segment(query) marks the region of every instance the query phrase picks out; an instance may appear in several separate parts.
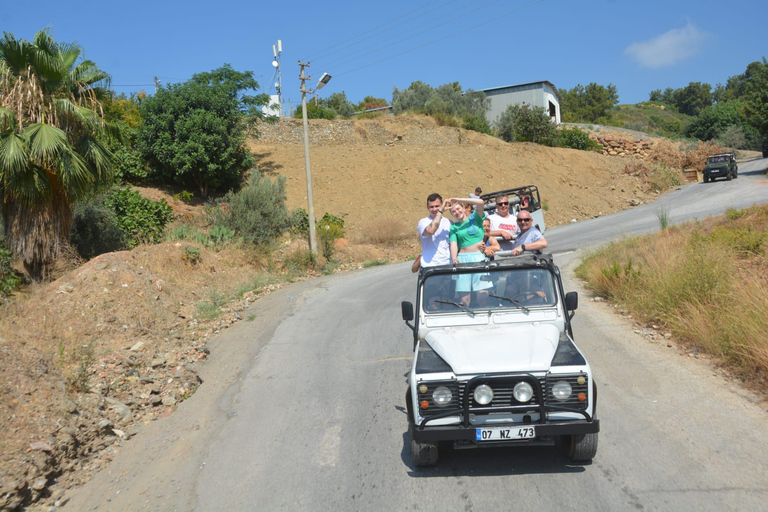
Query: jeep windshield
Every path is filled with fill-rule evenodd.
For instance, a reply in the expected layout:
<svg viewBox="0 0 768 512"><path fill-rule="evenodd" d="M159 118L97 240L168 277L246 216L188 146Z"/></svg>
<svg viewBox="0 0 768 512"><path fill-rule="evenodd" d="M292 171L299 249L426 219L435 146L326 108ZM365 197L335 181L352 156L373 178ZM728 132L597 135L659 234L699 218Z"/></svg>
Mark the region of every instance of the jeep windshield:
<svg viewBox="0 0 768 512"><path fill-rule="evenodd" d="M426 314L442 314L447 312L460 313L469 310L472 314L479 310L521 310L527 313L530 308L542 306L555 306L557 299L554 277L549 270L540 268L492 268L488 270L466 272L440 273L429 275L424 279L421 307Z"/></svg>
<svg viewBox="0 0 768 512"><path fill-rule="evenodd" d="M716 156L713 156L708 158L708 163L722 163L729 162L729 157L726 155L720 155Z"/></svg>

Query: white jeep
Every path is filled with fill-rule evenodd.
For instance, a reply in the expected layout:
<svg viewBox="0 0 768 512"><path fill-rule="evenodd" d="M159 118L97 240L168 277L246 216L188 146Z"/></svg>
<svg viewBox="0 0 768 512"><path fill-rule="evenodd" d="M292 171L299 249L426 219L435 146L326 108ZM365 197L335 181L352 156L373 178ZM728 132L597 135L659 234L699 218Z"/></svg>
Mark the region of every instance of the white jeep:
<svg viewBox="0 0 768 512"><path fill-rule="evenodd" d="M596 456L599 422L595 416L597 394L591 368L573 340L571 320L579 302L577 292L564 293L560 273L551 256L530 254L514 257L498 252L495 261L423 268L419 273L415 311L412 302L402 302L402 317L413 331L414 357L406 397L413 462L420 467L436 465L438 458L438 442L451 443L456 447L489 447L503 445L561 445L573 460L584 461ZM456 288L474 290L470 292L457 292Z"/></svg>

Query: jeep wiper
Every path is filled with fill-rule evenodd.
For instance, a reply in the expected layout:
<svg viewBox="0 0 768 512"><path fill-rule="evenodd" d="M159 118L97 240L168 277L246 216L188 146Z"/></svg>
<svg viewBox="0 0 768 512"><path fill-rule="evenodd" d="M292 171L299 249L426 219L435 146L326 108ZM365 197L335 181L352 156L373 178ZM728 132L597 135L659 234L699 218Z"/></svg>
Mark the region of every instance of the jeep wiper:
<svg viewBox="0 0 768 512"><path fill-rule="evenodd" d="M475 312L474 311L459 303L451 301L441 300L436 300L435 302L443 304L449 304L457 307L469 313L473 316L475 316Z"/></svg>
<svg viewBox="0 0 768 512"><path fill-rule="evenodd" d="M506 297L493 294L489 294L489 296L495 298L504 300L509 302L515 305L526 313L530 312L529 308L528 308L520 303L519 301Z"/></svg>

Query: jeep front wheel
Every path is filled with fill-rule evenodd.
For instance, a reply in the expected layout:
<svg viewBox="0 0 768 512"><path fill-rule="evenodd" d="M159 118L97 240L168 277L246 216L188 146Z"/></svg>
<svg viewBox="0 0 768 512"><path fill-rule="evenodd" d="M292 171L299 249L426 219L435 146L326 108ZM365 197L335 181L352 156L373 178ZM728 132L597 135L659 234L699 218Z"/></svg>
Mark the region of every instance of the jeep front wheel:
<svg viewBox="0 0 768 512"><path fill-rule="evenodd" d="M438 461L438 446L436 442L432 443L423 443L411 440L412 457L415 467L428 467L435 466Z"/></svg>
<svg viewBox="0 0 768 512"><path fill-rule="evenodd" d="M563 443L567 454L573 461L589 461L596 455L598 444L598 433L564 436Z"/></svg>
<svg viewBox="0 0 768 512"><path fill-rule="evenodd" d="M710 182L709 181L709 177L705 175L703 178L703 182L706 183Z"/></svg>

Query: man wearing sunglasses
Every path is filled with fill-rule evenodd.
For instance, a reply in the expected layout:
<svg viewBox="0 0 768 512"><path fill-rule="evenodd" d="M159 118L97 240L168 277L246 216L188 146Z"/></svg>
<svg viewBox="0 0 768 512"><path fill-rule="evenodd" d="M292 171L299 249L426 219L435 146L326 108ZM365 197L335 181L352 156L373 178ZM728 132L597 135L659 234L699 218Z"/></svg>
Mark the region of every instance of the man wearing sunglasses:
<svg viewBox="0 0 768 512"><path fill-rule="evenodd" d="M520 233L515 242L512 251L512 255L517 256L527 251L540 251L548 247L548 243L539 230L539 229L533 226L533 220L529 211L525 210L521 210L517 216L517 224L520 230Z"/></svg>
<svg viewBox="0 0 768 512"><path fill-rule="evenodd" d="M501 195L496 198L496 212L488 217L491 223L489 236L502 237L499 243L501 250L512 250L514 246L514 241L520 233L519 227L516 222L516 216L510 213L510 203L507 195Z"/></svg>

